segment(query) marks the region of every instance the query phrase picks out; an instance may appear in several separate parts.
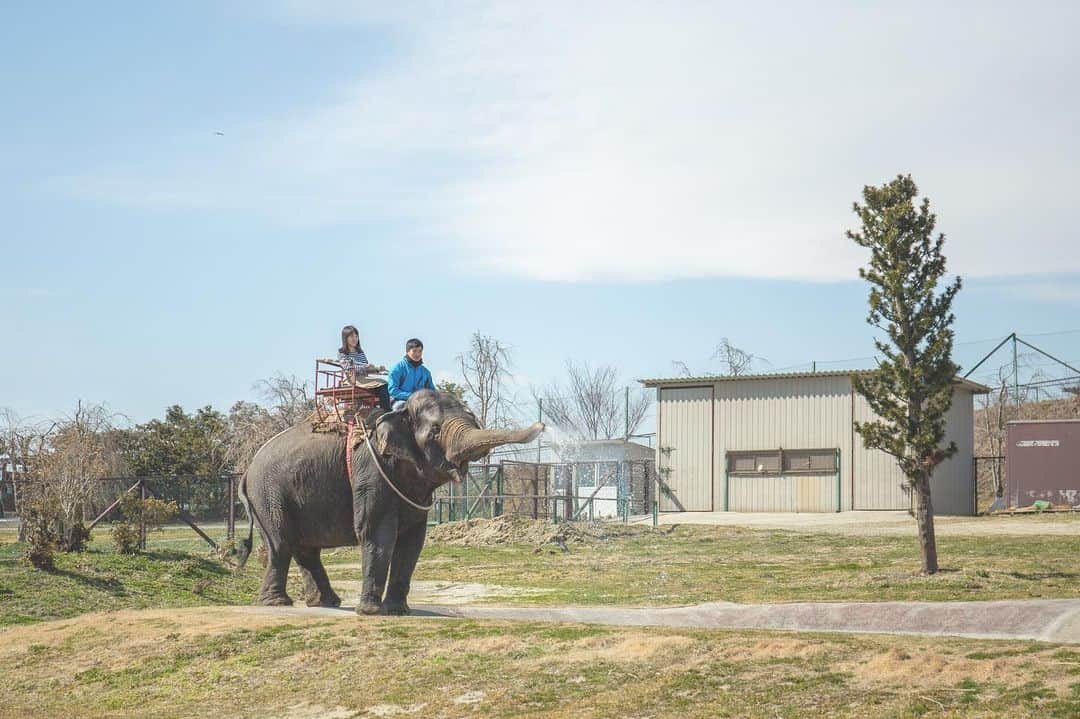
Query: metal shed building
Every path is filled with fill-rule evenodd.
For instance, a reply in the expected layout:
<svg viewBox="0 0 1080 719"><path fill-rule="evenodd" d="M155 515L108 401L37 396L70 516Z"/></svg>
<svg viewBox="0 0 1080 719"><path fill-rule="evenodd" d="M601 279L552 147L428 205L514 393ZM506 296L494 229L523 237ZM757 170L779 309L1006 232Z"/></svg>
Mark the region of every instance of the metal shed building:
<svg viewBox="0 0 1080 719"><path fill-rule="evenodd" d="M895 460L884 452L866 449L853 428L853 421L866 421L874 416L865 400L854 391L852 378L858 371L817 372L640 380L645 386L657 388L657 473L662 482L660 511L825 512L853 510L902 510L911 507L911 498ZM947 439L957 442L959 452L936 468L932 481L932 495L936 514L974 514L974 395L988 392L988 387L957 378L953 402L947 417Z"/></svg>

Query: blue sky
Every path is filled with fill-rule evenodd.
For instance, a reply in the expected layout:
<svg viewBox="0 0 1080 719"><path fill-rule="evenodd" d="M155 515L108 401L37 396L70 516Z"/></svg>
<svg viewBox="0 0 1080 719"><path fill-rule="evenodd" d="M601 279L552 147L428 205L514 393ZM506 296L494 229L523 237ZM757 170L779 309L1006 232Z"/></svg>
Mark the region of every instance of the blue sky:
<svg viewBox="0 0 1080 719"><path fill-rule="evenodd" d="M431 370L446 378L474 329L513 346L519 390L560 378L566 358L617 365L625 378L673 374L672 359L707 372L712 348L722 336L782 367L871 355L858 249L842 237L861 187L910 171L937 211L952 269L966 279L957 303L958 360L969 365L999 337L1018 329L1067 361L1080 361L1080 263L1075 189L1080 183L1079 11L1069 4L859 4L829 3L805 10L777 3L397 3L312 2L141 4L103 2L8 5L0 25L0 327L0 405L32 418L63 412L81 399L104 402L138 422L160 414L167 404L227 406L275 371L307 376L314 356L332 353L341 324L357 323L373 360L392 363L409 335L424 338Z"/></svg>

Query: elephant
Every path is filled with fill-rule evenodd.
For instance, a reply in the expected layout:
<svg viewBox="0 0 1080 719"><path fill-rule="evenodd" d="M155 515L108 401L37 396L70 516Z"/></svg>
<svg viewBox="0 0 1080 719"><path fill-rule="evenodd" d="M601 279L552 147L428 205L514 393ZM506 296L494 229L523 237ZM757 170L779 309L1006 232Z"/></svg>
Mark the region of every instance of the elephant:
<svg viewBox="0 0 1080 719"><path fill-rule="evenodd" d="M345 441L339 433L314 432L310 421L301 422L269 440L256 454L240 482L239 494L249 517L248 536L237 549L238 565L242 568L252 549L253 527L257 524L269 557L257 602L267 605L292 605L292 600L285 591L290 561L295 558L305 583L307 605L337 607L342 601L332 588L320 558L321 549L357 545L362 547L362 590L357 614L409 614L407 600L412 574L425 540L428 508L436 488L448 482L459 482L467 476L468 463L482 458L498 445L532 442L545 429L542 423L515 430L483 429L466 405L449 393L425 389L410 395L403 409L371 417L367 424L371 443L362 442L353 450L351 478L347 469Z"/></svg>

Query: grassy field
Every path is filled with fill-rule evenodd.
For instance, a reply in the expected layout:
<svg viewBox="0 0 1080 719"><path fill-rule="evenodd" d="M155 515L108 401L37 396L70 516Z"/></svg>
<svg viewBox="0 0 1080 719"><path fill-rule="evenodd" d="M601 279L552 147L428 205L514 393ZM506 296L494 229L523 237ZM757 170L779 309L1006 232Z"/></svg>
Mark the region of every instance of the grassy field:
<svg viewBox="0 0 1080 719"><path fill-rule="evenodd" d="M570 545L567 553L554 546L509 545L472 548L429 542L418 565L416 579L488 584L531 591L497 597L498 603L674 605L719 600L746 602L854 600L964 600L1080 597L1080 520L1075 535L1051 536L940 537L941 572L933 577L918 577L917 547L912 539L686 526L636 533L590 544ZM254 559L243 572L232 572L190 530L176 528L152 535L150 552L136 557L117 556L109 547L107 531L96 531L89 553L57 556L58 572L49 575L22 564L13 533L0 534L0 625L32 622L106 609L250 603L257 589L262 570ZM342 548L324 554L332 581L359 581L359 550ZM299 580L295 577L289 593L300 598Z"/></svg>
<svg viewBox="0 0 1080 719"><path fill-rule="evenodd" d="M282 716L295 718L392 716L673 717L737 716L752 717L1075 717L1080 715L1080 647L965 639L628 628L407 618L360 618L349 612L329 617L249 606L262 573L257 560L235 573L188 530L172 529L151 536L151 551L135 557L119 556L108 547L108 531L98 531L88 553L57 556L58 572L49 574L26 567L11 532L0 534L0 716L206 716ZM486 583L537 590L498 598L501 603L676 604L710 600L775 601L806 599L971 599L1080 596L1080 536L945 537L939 541L944 571L935 578L920 578L914 543L906 539L686 526L657 532L647 531L571 547L516 545L473 547L429 543L419 565L417 578ZM332 577L357 581L358 549L344 548L325 553ZM301 596L295 576L289 592Z"/></svg>
<svg viewBox="0 0 1080 719"><path fill-rule="evenodd" d="M922 717L1075 717L1080 715L1080 650L1033 643L887 637L678 630L412 619L326 618L239 608L206 608L91 615L39 627L13 627L0 634L0 717L83 716L203 717L211 712L218 716L349 717L373 716L690 717Z"/></svg>

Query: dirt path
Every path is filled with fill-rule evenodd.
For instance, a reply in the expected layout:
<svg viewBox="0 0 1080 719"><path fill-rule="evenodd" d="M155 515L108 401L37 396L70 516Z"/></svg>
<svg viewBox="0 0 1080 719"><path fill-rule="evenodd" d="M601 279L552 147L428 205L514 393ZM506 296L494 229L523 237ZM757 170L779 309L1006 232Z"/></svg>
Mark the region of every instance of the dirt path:
<svg viewBox="0 0 1080 719"><path fill-rule="evenodd" d="M954 636L983 639L1023 639L1080 645L1080 599L1058 600L1011 600L976 602L866 602L759 604L712 603L673 608L601 607L522 607L413 605L414 615L436 618L460 618L603 624L627 626L658 626L739 629L767 629L797 631L896 634L932 636ZM286 612L307 615L340 617L353 610L350 606L339 609L252 607L246 610L258 614Z"/></svg>

